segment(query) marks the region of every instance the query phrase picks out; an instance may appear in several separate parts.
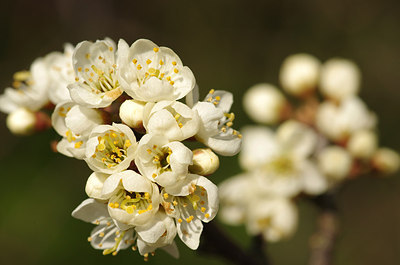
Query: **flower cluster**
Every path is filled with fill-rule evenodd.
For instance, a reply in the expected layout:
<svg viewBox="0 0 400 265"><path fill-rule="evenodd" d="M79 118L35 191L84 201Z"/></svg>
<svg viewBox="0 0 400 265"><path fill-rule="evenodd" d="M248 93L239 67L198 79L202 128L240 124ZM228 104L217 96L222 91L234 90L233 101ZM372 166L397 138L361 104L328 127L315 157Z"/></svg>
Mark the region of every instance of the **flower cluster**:
<svg viewBox="0 0 400 265"><path fill-rule="evenodd" d="M64 53L55 52L36 60L29 71L15 73L13 88L7 88L0 98L0 110L9 114L7 124L11 131L17 134L28 134L38 129L37 124L44 123L47 111L52 110L51 125L62 138L55 147L59 153L85 161L93 172L88 178L85 190L89 198L82 202L72 213L74 217L97 225L88 239L94 248L103 250L103 254L117 254L119 250L131 247L146 258L159 247L177 257L178 251L174 241L176 234L191 249L197 249L203 226L202 222L211 222L218 210L218 189L206 176L214 173L220 165L217 154L228 156L237 154L241 145L241 134L232 128L235 115L229 111L233 101L232 93L220 90L210 90L203 102L198 100L198 87L192 72L170 48L158 46L149 40L139 39L130 46L122 38L118 44L109 39L94 42L84 41L75 46L66 45ZM187 147L183 141L197 141L209 147L192 150ZM186 99L186 103L179 101Z"/></svg>
<svg viewBox="0 0 400 265"><path fill-rule="evenodd" d="M377 117L357 95L360 87L360 71L354 63L345 59L331 59L322 64L317 58L307 54L297 54L289 57L284 61L280 71L280 80L283 90L291 97L287 97L272 84L259 84L252 87L247 91L243 99L244 107L250 117L260 123L276 127L272 129L266 126L249 126L243 129L243 147L238 160L245 172L226 180L219 186L221 206L220 217L226 223L236 225L244 223L249 234L256 235L261 233L267 241L277 241L289 236L295 231L297 220L297 209L293 199L300 195L313 197L335 190L344 179L357 177L372 171L379 173L391 173L399 169L400 163L399 154L388 148L379 147L376 129Z"/></svg>

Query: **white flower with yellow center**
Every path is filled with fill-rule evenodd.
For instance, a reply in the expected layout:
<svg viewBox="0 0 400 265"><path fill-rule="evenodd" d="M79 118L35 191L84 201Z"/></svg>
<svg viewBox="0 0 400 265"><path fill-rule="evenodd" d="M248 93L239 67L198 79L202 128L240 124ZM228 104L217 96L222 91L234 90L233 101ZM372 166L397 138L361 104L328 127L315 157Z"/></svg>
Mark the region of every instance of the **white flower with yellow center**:
<svg viewBox="0 0 400 265"><path fill-rule="evenodd" d="M295 195L302 191L311 194L319 194L325 191L327 187L327 183L325 179L319 172L314 164L308 158L314 150L317 142L317 138L314 132L306 126L300 123L293 121L288 121L280 126L276 134L264 127L248 127L243 130L244 137L243 148L239 158L242 166L247 169L255 171L257 185L268 193L287 196Z"/></svg>
<svg viewBox="0 0 400 265"><path fill-rule="evenodd" d="M176 227L173 219L169 217L162 211L158 211L153 218L149 222L142 226L128 227L124 230L120 230L116 225L114 221L110 216L107 209L107 204L91 199L86 199L73 211L72 216L78 219L95 224L97 227L93 229L88 240L91 244L93 248L103 250L103 255L111 254L115 256L119 251L130 247L134 250L138 249L140 254L147 260L149 253L153 253L157 248L161 248L177 259L179 255L178 250L173 240L176 235Z"/></svg>
<svg viewBox="0 0 400 265"><path fill-rule="evenodd" d="M174 141L174 140L179 141L184 140L193 136L198 132L200 124L200 119L197 112L191 109L186 105L180 102L174 101L163 101L156 103L146 103L143 114L143 124L149 134L161 134L168 138L169 140Z"/></svg>
<svg viewBox="0 0 400 265"><path fill-rule="evenodd" d="M95 42L83 41L76 46L73 56L73 67L75 72L76 78L74 83L68 86L72 100L79 104L92 108L101 108L109 106L113 101L119 97L122 93L119 82L117 78L117 72L115 44L111 39L101 40Z"/></svg>
<svg viewBox="0 0 400 265"><path fill-rule="evenodd" d="M297 224L297 212L296 208L290 200L283 196L276 196L263 190L258 184L256 180L257 176L255 171L235 176L226 180L219 185L220 207L219 216L223 222L232 225L238 225L244 223L249 234L254 235L262 234L266 240L274 242L289 236L294 232Z"/></svg>
<svg viewBox="0 0 400 265"><path fill-rule="evenodd" d="M59 52L53 52L47 55L46 58L48 65L49 76L50 78L49 97L50 101L54 104L58 104L65 101L71 101L70 95L69 91L67 87L70 84L75 82L75 75L74 70L72 64L72 58L74 47L70 44L65 44L64 51L63 53Z"/></svg>
<svg viewBox="0 0 400 265"><path fill-rule="evenodd" d="M123 230L130 226L140 226L150 222L158 210L161 199L158 186L146 178L131 170L128 170L113 174L106 179L103 186L102 195L103 198L109 198L108 209L110 216L115 220L118 227Z"/></svg>
<svg viewBox="0 0 400 265"><path fill-rule="evenodd" d="M126 249L136 242L137 235L133 228L128 228L125 230L120 230L115 224L113 220L110 216L107 209L107 204L99 202L93 199L86 199L72 212L72 216L78 219L98 225L93 229L90 236L88 239L93 248L103 250L104 255L110 254L115 255L121 250Z"/></svg>
<svg viewBox="0 0 400 265"><path fill-rule="evenodd" d="M235 116L233 112L229 112L233 102L233 98L232 94L226 91L218 90L210 90L209 94L205 98L204 102L198 102L192 109L197 111L200 117L200 127L199 131L196 135L196 139L203 143L212 149L218 154L226 156L231 156L237 154L240 149L242 136L238 131L233 129L232 127Z"/></svg>
<svg viewBox="0 0 400 265"><path fill-rule="evenodd" d="M150 221L142 226L137 226L135 229L138 234L137 245L140 254L146 257L149 253L154 253L155 249L161 248L167 252L174 257L177 258L179 257L179 252L174 240L176 236L177 232L176 226L174 220L170 217L163 212L165 211L159 210Z"/></svg>
<svg viewBox="0 0 400 265"><path fill-rule="evenodd" d="M133 43L131 47L122 39L118 42L118 64L120 68L119 77L122 89L129 95L137 100L149 102L155 102L163 100L177 100L182 98L188 94L194 87L196 82L193 73L187 66L183 66L183 64L179 57L170 49L166 47L160 47L148 40L144 39L140 39Z"/></svg>
<svg viewBox="0 0 400 265"><path fill-rule="evenodd" d="M32 64L29 71L24 71L16 72L13 77L14 80L11 87L6 88L3 95L0 95L0 111L6 113L10 113L22 107L26 109L34 112L39 110L48 103L48 92L50 80L48 73L48 64L45 58L37 58Z"/></svg>
<svg viewBox="0 0 400 265"><path fill-rule="evenodd" d="M179 196L175 196L168 193L163 190L162 195L163 200L162 204L167 214L175 218L179 237L190 249L197 249L202 231L203 227L202 221L207 222L211 221L215 216L218 210L218 187L205 177L193 174L189 174L186 179L186 184L182 186L181 192Z"/></svg>
<svg viewBox="0 0 400 265"><path fill-rule="evenodd" d="M86 142L91 131L95 127L103 123L104 120L100 111L94 109L90 109L83 106L79 106L72 102L63 102L57 105L52 115L52 125L56 132L64 138L57 144L57 150L61 153L67 156L74 157L78 159L83 159L85 155Z"/></svg>
<svg viewBox="0 0 400 265"><path fill-rule="evenodd" d="M340 142L345 141L355 132L359 130L366 130L373 129L377 123L376 115L368 109L364 102L359 97L349 97L341 101L339 105L326 101L319 106L316 117L316 126L321 132L331 140Z"/></svg>
<svg viewBox="0 0 400 265"><path fill-rule="evenodd" d="M264 197L260 197L249 204L246 226L246 228L249 234L254 235L262 234L265 240L272 242L275 242L291 236L297 228L298 215L296 206L291 201L285 197Z"/></svg>
<svg viewBox="0 0 400 265"><path fill-rule="evenodd" d="M149 179L156 182L163 187L169 192L173 193L180 189L181 182L185 179L188 173L188 166L192 164L192 158L193 156L192 151L180 142L169 142L168 139L160 135L145 134L138 143L137 155L135 159L135 163L141 173Z"/></svg>
<svg viewBox="0 0 400 265"><path fill-rule="evenodd" d="M110 174L127 169L132 161L135 157L136 147L137 147L136 138L131 129L127 125L113 123L112 125L99 125L92 130L86 145L86 149L85 160L90 168L94 171Z"/></svg>

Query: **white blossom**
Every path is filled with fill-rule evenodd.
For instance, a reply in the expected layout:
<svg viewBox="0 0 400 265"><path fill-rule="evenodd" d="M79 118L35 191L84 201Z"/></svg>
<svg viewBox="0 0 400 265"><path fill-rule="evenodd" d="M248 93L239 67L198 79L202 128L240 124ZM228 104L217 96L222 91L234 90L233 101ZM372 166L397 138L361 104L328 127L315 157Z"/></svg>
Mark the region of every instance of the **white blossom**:
<svg viewBox="0 0 400 265"><path fill-rule="evenodd" d="M65 101L71 101L70 93L67 87L70 84L75 82L75 75L74 70L72 64L72 58L74 47L70 44L65 44L63 53L59 52L53 52L45 56L48 65L48 69L50 81L50 85L48 93L50 101L55 105Z"/></svg>
<svg viewBox="0 0 400 265"><path fill-rule="evenodd" d="M14 81L13 84L13 88L6 88L3 95L0 95L0 111L8 114L21 108L24 108L33 112L40 110L44 106L48 103L48 92L50 81L48 74L48 69L46 60L43 58L37 58L32 64L29 71L24 71L16 72L13 77Z"/></svg>
<svg viewBox="0 0 400 265"><path fill-rule="evenodd" d="M141 226L137 226L135 229L138 234L137 244L140 255L146 255L146 253L150 253L154 252L157 248L162 248L174 257L177 258L179 257L179 253L174 241L175 236L176 238L177 231L175 223L173 219L167 215L163 211L159 210L154 216L151 221Z"/></svg>
<svg viewBox="0 0 400 265"><path fill-rule="evenodd" d="M190 249L197 249L200 237L203 227L202 222L209 222L214 218L218 210L218 188L213 183L203 176L189 174L187 178L187 184L184 186L183 191L180 196L174 196L163 191L162 192L162 196L163 200L162 204L165 210L168 215L175 218L179 237Z"/></svg>
<svg viewBox="0 0 400 265"><path fill-rule="evenodd" d="M129 248L136 240L137 236L133 228L129 228L121 231L114 223L107 210L107 205L90 198L84 201L72 212L72 216L83 221L92 223L98 225L92 231L88 240L91 244L93 248L103 250L103 255L111 254L116 255L120 250Z"/></svg>
<svg viewBox="0 0 400 265"><path fill-rule="evenodd" d="M276 134L266 128L260 127L248 127L243 130L244 139L242 151L239 158L242 166L248 169L255 170L257 177L255 180L264 191L273 194L289 196L298 194L299 192L303 191L309 194L319 194L325 191L327 187L326 179L320 173L314 163L309 158L317 143L317 138L314 132L305 125L293 121L289 121L285 124L281 125ZM292 126L291 123L297 123Z"/></svg>
<svg viewBox="0 0 400 265"><path fill-rule="evenodd" d="M87 142L86 147L85 160L90 168L94 171L110 174L121 171L128 168L135 157L137 144L135 135L129 127L123 124L118 124L114 123L111 125L100 125L94 128L91 133Z"/></svg>
<svg viewBox="0 0 400 265"><path fill-rule="evenodd" d="M94 42L84 41L78 44L75 49L73 55L73 67L75 72L76 78L74 83L69 85L70 95L73 101L81 105L91 108L101 108L109 106L113 101L119 97L122 93L119 82L117 78L117 72L115 44L112 40L108 39L99 41Z"/></svg>
<svg viewBox="0 0 400 265"><path fill-rule="evenodd" d="M205 98L204 102L199 102L192 108L197 111L200 117L200 127L199 131L196 135L196 139L205 144L218 154L226 156L231 156L236 154L239 152L241 144L241 139L242 135L237 131L232 128L233 122L235 116L233 112L229 112L233 102L233 98L232 94L226 91L218 90L210 90L209 94Z"/></svg>
<svg viewBox="0 0 400 265"><path fill-rule="evenodd" d="M248 205L257 199L256 191L257 187L253 178L254 177L251 172L247 172L228 178L218 185L220 202L221 207L218 214L219 217L224 223L232 225L237 225L245 223L247 216Z"/></svg>
<svg viewBox="0 0 400 265"><path fill-rule="evenodd" d="M282 118L284 110L288 103L286 99L282 93L274 86L269 84L264 83L255 85L248 89L245 94L243 100L243 105L246 112L253 120L260 123L269 124L274 124L280 121Z"/></svg>
<svg viewBox="0 0 400 265"><path fill-rule="evenodd" d="M109 198L108 209L110 216L115 220L118 227L123 230L127 227L144 225L152 219L158 210L161 201L159 189L156 185L146 178L131 170L124 171L113 174L106 179L103 186L102 194L102 198Z"/></svg>
<svg viewBox="0 0 400 265"><path fill-rule="evenodd" d="M284 197L265 197L252 201L249 205L246 227L249 234L254 235L262 234L265 239L271 242L275 242L291 236L297 228L297 223L298 215L296 206L288 199Z"/></svg>
<svg viewBox="0 0 400 265"><path fill-rule="evenodd" d="M89 135L92 129L103 122L103 116L98 110L86 108L87 107L76 105L75 103L67 101L68 102L62 102L57 105L52 115L52 123L53 127L59 135L64 138L57 144L57 150L61 153L67 156L74 157L78 159L83 159L85 155L86 143Z"/></svg>
<svg viewBox="0 0 400 265"><path fill-rule="evenodd" d="M149 179L156 182L163 187L169 192L174 194L178 193L184 180L188 173L188 166L192 164L192 159L193 155L190 149L178 141L170 142L164 136L158 135L146 134L141 139L138 145L137 155L135 161L136 165L141 173Z"/></svg>
<svg viewBox="0 0 400 265"><path fill-rule="evenodd" d="M153 134L163 134L171 141L175 140L180 141L192 137L198 132L200 124L198 113L182 103L175 101L161 101L157 103L147 103L144 108L144 114L143 124L147 132Z"/></svg>
<svg viewBox="0 0 400 265"><path fill-rule="evenodd" d="M307 94L315 89L317 85L319 79L320 69L320 61L315 57L311 55L307 54L296 54L290 56L285 59L282 65L280 70L280 74L279 78L283 89L288 93L295 96L301 96Z"/></svg>
<svg viewBox="0 0 400 265"><path fill-rule="evenodd" d="M140 39L133 43L131 47L122 39L118 42L118 64L120 68L119 79L123 90L134 99L149 102L155 102L163 100L177 100L182 98L188 94L194 87L196 82L193 74L189 68L183 64L179 57L170 49L166 47L160 47L149 40L144 39Z"/></svg>
<svg viewBox="0 0 400 265"><path fill-rule="evenodd" d="M320 87L322 94L326 97L340 101L346 98L354 96L358 93L360 85L361 80L361 76L360 71L356 64L349 60L339 58L335 58L329 60L322 65L321 72Z"/></svg>
<svg viewBox="0 0 400 265"><path fill-rule="evenodd" d="M323 102L318 109L316 117L316 126L322 133L330 139L338 142L347 140L355 131L366 129L373 129L376 124L376 118L375 114L368 110L368 109L364 102L359 97L351 97L345 99L338 105L328 101Z"/></svg>

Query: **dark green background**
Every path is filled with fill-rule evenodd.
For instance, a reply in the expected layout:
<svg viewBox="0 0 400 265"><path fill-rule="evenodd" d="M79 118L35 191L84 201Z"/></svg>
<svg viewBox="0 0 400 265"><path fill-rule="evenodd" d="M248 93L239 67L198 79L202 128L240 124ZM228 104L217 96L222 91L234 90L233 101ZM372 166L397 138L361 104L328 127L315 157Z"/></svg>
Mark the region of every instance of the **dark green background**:
<svg viewBox="0 0 400 265"><path fill-rule="evenodd" d="M116 1L74 0L42 1L9 0L0 2L0 91L10 84L13 73L22 69L27 69L33 60L54 50L62 50L63 43L68 42L75 44L83 40L94 40L108 36L116 40L123 37L129 44L139 38L148 38L160 45L171 47L194 73L203 95L211 88L229 90L235 93L234 111L237 117L236 128L252 122L241 110L241 96L247 88L258 82L278 83L278 71L283 58L293 53L308 52L324 60L336 56L352 59L360 66L363 75L361 95L372 110L378 114L381 144L400 150L399 128L400 30L400 2L394 0L380 1L367 0L311 1L211 1L144 1L122 0ZM93 250L85 240L93 226L74 219L69 214L85 198L84 185L90 171L84 162L53 154L49 148L49 142L58 138L53 131L25 138L11 135L5 125L5 115L0 115L1 146L0 151L1 189L0 196L0 264L141 264L142 258L136 253L124 250L116 257L102 256L100 251ZM352 181L343 186L338 197L341 221L341 232L334 257L334 264L347 265L400 264L400 181L398 176L379 180L371 176ZM308 237L314 229L316 209L308 202L301 202L299 230L292 240L270 245L268 250L275 264L306 264L308 256ZM159 250L148 264L225 264L223 259L200 255L179 243L181 259L175 260ZM212 179L216 183L240 171L236 158L222 158L222 165ZM223 227L245 246L249 241L243 228Z"/></svg>

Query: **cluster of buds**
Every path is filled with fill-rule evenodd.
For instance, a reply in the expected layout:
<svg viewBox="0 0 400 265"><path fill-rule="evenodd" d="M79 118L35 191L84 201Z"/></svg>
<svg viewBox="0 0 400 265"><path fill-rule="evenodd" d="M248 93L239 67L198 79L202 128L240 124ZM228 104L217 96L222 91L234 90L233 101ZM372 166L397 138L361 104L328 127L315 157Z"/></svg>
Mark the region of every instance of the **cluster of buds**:
<svg viewBox="0 0 400 265"><path fill-rule="evenodd" d="M111 38L94 42L84 41L75 46L66 45L64 53L54 52L36 60L29 71L15 73L14 88L7 88L0 98L0 110L9 114L7 124L12 133L28 134L36 130L37 124L50 119L49 110L53 111L51 115L51 125L62 138L54 147L59 153L85 161L93 172L88 178L85 190L89 198L82 202L72 213L74 217L97 225L88 239L94 248L103 250L103 254L117 254L119 250L131 247L146 258L158 248L162 248L174 256L179 256L174 240L177 234L190 249L197 249L203 226L202 222L211 222L218 210L218 188L206 176L213 174L219 167L218 155L229 156L237 154L241 145L241 134L232 128L234 116L230 111L233 100L232 93L220 90L210 90L203 102L198 100L199 91L193 73L170 48L158 46L149 40L139 39L130 46L122 38L117 45ZM197 141L204 144L205 148L192 150L185 146L184 141Z"/></svg>
<svg viewBox="0 0 400 265"><path fill-rule="evenodd" d="M234 225L245 224L249 234L255 235L262 234L267 241L276 241L289 236L295 231L297 222L297 208L292 200L300 195L317 196L334 190L346 179L357 177L373 172L379 174L394 173L400 166L399 154L388 148L379 147L376 129L377 117L357 95L360 88L360 71L356 64L346 59L334 58L322 64L317 58L307 54L296 54L285 59L280 70L280 80L283 92L270 84L259 84L249 88L244 97L244 108L252 119L267 126L250 126L242 129L243 137L243 147L239 157L240 165L246 172L226 180L219 186L221 203L220 216L225 223Z"/></svg>

